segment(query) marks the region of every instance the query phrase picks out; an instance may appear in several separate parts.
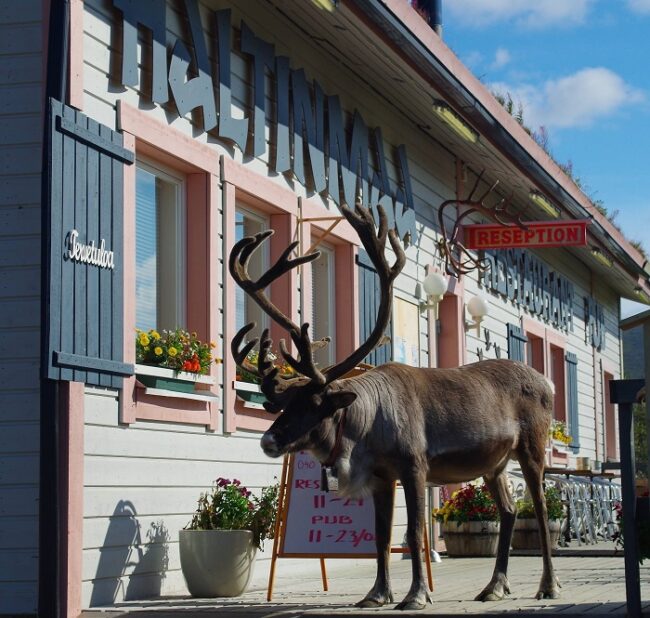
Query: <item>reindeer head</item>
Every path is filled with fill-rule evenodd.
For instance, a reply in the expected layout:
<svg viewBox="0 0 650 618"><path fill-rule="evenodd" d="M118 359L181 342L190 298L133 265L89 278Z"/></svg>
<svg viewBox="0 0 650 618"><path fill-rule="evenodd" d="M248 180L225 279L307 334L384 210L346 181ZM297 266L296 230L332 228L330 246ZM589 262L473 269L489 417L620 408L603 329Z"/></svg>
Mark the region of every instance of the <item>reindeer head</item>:
<svg viewBox="0 0 650 618"><path fill-rule="evenodd" d="M309 337L309 323L299 326L284 314L269 300L264 291L272 282L293 268L319 258L319 251L295 258L289 257L299 244L295 241L285 250L274 265L255 282L248 276L248 263L252 254L273 232L267 231L240 240L232 249L229 261L230 272L237 283L262 309L273 320L287 330L298 354L294 356L287 348L284 339L279 344L281 356L301 377L284 379L267 357L273 343L266 328L259 339L254 339L241 347L245 337L255 327L254 322L244 326L233 339L231 346L233 357L238 365L244 365L247 354L259 343L258 366L254 368L261 379L261 389L268 401L263 405L269 413L282 412L262 438L261 445L267 455L275 457L309 447L318 442L324 421L332 416L338 410L352 405L357 394L343 388L337 381L359 363L380 341L390 318L393 282L405 264L405 256L394 230L389 230L385 214L381 206L377 208L380 220L378 231L368 209L357 205L354 211L345 206L341 206L342 213L357 232L379 275L381 291L381 299L376 323L368 339L345 359L335 365L321 370L314 363L313 349L323 342L312 342ZM392 267L387 262L384 253L387 237L397 257Z"/></svg>

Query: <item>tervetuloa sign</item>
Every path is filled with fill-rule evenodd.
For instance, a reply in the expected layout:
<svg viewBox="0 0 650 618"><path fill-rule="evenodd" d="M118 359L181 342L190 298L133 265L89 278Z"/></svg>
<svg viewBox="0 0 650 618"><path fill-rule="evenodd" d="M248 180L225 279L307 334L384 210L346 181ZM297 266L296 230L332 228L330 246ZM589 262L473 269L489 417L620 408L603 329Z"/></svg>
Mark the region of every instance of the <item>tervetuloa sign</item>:
<svg viewBox="0 0 650 618"><path fill-rule="evenodd" d="M103 268L114 269L114 252L105 248L105 240L101 239L99 246L96 246L94 240L87 244L78 242L79 233L76 229L72 229L66 236L65 242L67 249L65 256L68 260L96 266Z"/></svg>
<svg viewBox="0 0 650 618"><path fill-rule="evenodd" d="M381 128L368 128L359 112L355 110L351 120L351 126L347 127L339 98L325 94L318 82L308 80L303 69L291 69L289 57L275 56L273 45L261 39L242 21L239 51L249 60L252 86L251 115L244 118L233 118L231 108L231 75L230 64L232 24L230 10L210 11L209 23L202 23L197 0L182 0L189 24L187 44L179 39L174 42L168 67L166 37L166 0L135 2L129 0L112 0L123 15L122 84L138 86L138 25L151 31L152 65L141 72L151 74L151 88L141 85L141 90L150 91L152 102L167 104L170 90L179 115L201 111L204 130L237 145L242 152L257 157L266 154L265 126L267 111L272 112L269 166L278 174L292 173L299 182L335 202L353 205L359 198L365 206L381 205L389 217L389 225L395 228L402 239L415 238L415 214L405 145L397 146L394 157L396 186L390 181ZM272 78L274 104L267 110L266 77L269 73ZM214 58L209 57L203 30L208 31Z"/></svg>

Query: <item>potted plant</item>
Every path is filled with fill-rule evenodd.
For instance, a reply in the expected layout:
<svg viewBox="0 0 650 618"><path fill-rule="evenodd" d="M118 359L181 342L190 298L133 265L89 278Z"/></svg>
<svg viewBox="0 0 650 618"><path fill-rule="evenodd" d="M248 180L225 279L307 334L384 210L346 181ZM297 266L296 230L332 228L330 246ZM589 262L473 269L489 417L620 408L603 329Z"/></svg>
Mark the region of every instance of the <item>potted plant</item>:
<svg viewBox="0 0 650 618"><path fill-rule="evenodd" d="M215 347L214 342L206 343L199 340L196 333L180 329L159 331L153 329L146 331L136 329L136 374L140 382L148 387L183 392L192 392L197 382L211 383L213 381L208 377L201 378L209 373L210 364L214 361L212 351Z"/></svg>
<svg viewBox="0 0 650 618"><path fill-rule="evenodd" d="M541 549L540 532L534 509L534 504L528 495L516 502L517 512L512 541L512 549ZM551 548L556 548L559 541L561 529L561 523L564 516L564 508L559 490L555 487L550 486L545 489L545 495L549 527Z"/></svg>
<svg viewBox="0 0 650 618"><path fill-rule="evenodd" d="M279 488L277 484L263 488L259 497L255 496L236 479L217 478L210 490L200 496L197 509L187 527L179 532L181 568L190 594L196 597L225 597L238 596L245 591L251 579L257 550L262 548L263 541L274 537Z"/></svg>
<svg viewBox="0 0 650 618"><path fill-rule="evenodd" d="M572 443L573 439L571 435L569 435L566 425L563 421L553 420L549 432L549 436L554 447L561 452L566 452L567 447Z"/></svg>
<svg viewBox="0 0 650 618"><path fill-rule="evenodd" d="M254 348L247 355L242 365L237 367L236 378L234 385L237 395L244 403L245 407L261 408L266 399L259 386L260 380L257 373L258 357L259 352ZM286 362L280 365L276 364L277 356L274 352L268 352L268 360L278 368L280 377L286 378L296 377L297 375L293 368Z"/></svg>
<svg viewBox="0 0 650 618"><path fill-rule="evenodd" d="M485 485L469 484L455 492L439 509L434 509L433 514L436 520L440 522L447 552L450 557L473 556L495 556L497 547L499 528L499 513L495 502Z"/></svg>

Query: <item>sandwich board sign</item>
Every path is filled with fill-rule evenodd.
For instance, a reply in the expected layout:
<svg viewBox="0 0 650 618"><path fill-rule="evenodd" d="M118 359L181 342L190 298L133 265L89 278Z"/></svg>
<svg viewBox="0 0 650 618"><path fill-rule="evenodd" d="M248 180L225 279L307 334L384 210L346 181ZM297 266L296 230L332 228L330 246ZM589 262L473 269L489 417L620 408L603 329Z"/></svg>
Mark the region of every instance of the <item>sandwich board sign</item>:
<svg viewBox="0 0 650 618"><path fill-rule="evenodd" d="M374 504L371 496L359 498L342 497L338 492L325 492L321 485L321 464L305 450L285 457L281 474L279 502L269 580L267 599L271 600L277 558L320 558L323 589L328 590L324 558L376 558ZM425 525L424 547L430 588L432 589L431 567L427 533ZM408 549L393 547L391 553L407 553Z"/></svg>

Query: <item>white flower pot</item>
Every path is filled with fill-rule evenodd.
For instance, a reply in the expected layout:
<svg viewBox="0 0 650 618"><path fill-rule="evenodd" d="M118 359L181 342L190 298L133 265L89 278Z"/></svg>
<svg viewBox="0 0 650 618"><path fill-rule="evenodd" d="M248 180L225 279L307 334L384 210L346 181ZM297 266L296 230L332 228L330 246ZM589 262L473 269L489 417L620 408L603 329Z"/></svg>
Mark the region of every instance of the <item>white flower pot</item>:
<svg viewBox="0 0 650 618"><path fill-rule="evenodd" d="M190 594L195 597L231 597L241 595L246 589L252 577L257 548L253 544L253 533L248 530L181 530L179 534L181 567Z"/></svg>

